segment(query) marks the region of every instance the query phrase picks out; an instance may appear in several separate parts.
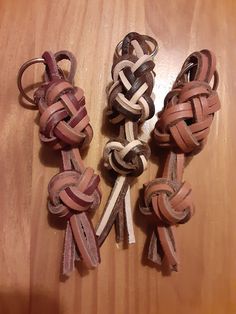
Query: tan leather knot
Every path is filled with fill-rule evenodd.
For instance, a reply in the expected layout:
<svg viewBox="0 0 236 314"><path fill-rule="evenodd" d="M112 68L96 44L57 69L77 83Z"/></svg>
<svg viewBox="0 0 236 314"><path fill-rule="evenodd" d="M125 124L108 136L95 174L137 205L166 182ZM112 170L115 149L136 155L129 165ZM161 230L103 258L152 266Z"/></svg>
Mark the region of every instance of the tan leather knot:
<svg viewBox="0 0 236 314"><path fill-rule="evenodd" d="M152 55L148 54L149 50L148 45L143 37L136 33L129 33L123 42L122 47L122 55L119 55L115 60L112 69L112 73L113 83L108 92L108 109L107 113L110 121L114 124L120 123L126 119L135 122L142 122L152 117L155 112L155 107L151 96L154 83L154 74L153 70L155 65L152 59Z"/></svg>
<svg viewBox="0 0 236 314"><path fill-rule="evenodd" d="M50 144L55 149L61 149L70 146L74 147L79 145L81 147L89 144L93 135L91 127L89 123L89 118L85 106L85 99L83 90L77 87L73 87L68 81L62 79L58 79L50 84L44 84L40 89L35 92L35 97L41 114L40 121L40 137L41 141Z"/></svg>
<svg viewBox="0 0 236 314"><path fill-rule="evenodd" d="M191 186L188 183L184 182L181 184L176 181L169 180L165 178L159 178L152 181L145 186L144 195L144 207L140 208L141 212L146 215L154 213L158 221L158 225L172 226L170 225L181 224L186 223L192 216L194 211L194 207L191 194L192 192Z"/></svg>
<svg viewBox="0 0 236 314"><path fill-rule="evenodd" d="M175 84L173 89L166 96L163 110L159 114L159 119L154 130L154 137L158 145L161 146L176 148L182 153L197 153L202 149L207 137L209 133L209 129L213 120L214 113L220 108L220 102L216 91L212 89L208 82L196 80L184 83L180 82Z"/></svg>
<svg viewBox="0 0 236 314"><path fill-rule="evenodd" d="M125 175L138 176L146 169L147 161L150 155L150 150L149 146L145 143L137 139L130 142L125 140L115 141L109 141L106 145L104 151L104 162L105 166L109 169L113 169L117 173L121 175Z"/></svg>
<svg viewBox="0 0 236 314"><path fill-rule="evenodd" d="M217 90L219 78L216 69L216 62L214 54L208 50L201 50L193 53L187 58L183 65L181 70L174 83L171 91L166 96L163 109L159 114L159 118L154 130L154 137L158 145L162 147L167 147L169 151L166 157L162 173L162 177L153 181L146 186L144 194L144 207L140 208L143 214L151 214L155 217L157 222L154 227L150 240L148 251L148 259L161 266L165 259L171 270L177 271L179 264L172 226L176 224L181 224L187 222L193 214L194 208L192 197L192 191L190 185L183 181L183 174L185 166L186 157L190 154L197 154L202 148L206 141L215 112L220 109L220 104L216 90Z"/></svg>
<svg viewBox="0 0 236 314"><path fill-rule="evenodd" d="M96 209L100 203L101 197L100 192L98 186L100 180L98 175L95 175L92 168L88 167L81 173L75 170L69 170L61 172L54 176L51 180L48 187L49 194L49 198L48 207L50 212L60 217L64 217L69 218L74 213L82 212L84 211Z"/></svg>

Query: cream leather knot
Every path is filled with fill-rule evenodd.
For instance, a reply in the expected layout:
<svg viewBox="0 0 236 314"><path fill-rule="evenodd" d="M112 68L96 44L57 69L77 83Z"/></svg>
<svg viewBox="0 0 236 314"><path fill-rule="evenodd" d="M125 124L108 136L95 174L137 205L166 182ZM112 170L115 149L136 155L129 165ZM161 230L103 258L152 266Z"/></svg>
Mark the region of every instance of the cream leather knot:
<svg viewBox="0 0 236 314"><path fill-rule="evenodd" d="M38 102L37 103L41 114L40 121L40 137L41 141L50 144L55 149L61 149L69 146L73 147L78 146L82 147L89 144L93 135L89 120L85 106L85 100L83 90L77 87L73 87L67 80L58 79L50 84L44 84L35 94L35 98Z"/></svg>
<svg viewBox="0 0 236 314"><path fill-rule="evenodd" d="M194 210L194 206L192 200L192 190L189 184L185 182L181 184L176 181L169 180L164 178L160 178L152 181L145 186L144 195L144 207L140 208L141 212L146 215L154 213L158 221L159 225L169 226L173 225L186 223L190 219L193 214Z"/></svg>
<svg viewBox="0 0 236 314"><path fill-rule="evenodd" d="M117 173L121 175L125 175L138 176L143 173L146 167L148 159L150 155L150 151L149 146L145 143L138 140L134 140L130 142L125 140L119 141L109 141L106 145L104 151L104 165L109 169L113 169Z"/></svg>
<svg viewBox="0 0 236 314"><path fill-rule="evenodd" d="M191 82L176 84L173 90L168 93L165 99L164 108L159 114L159 119L155 126L154 137L159 146L176 147L183 153L198 153L202 148L208 135L214 114L220 107L220 103L218 97L217 92L212 89L208 82L201 81L189 81Z"/></svg>
<svg viewBox="0 0 236 314"><path fill-rule="evenodd" d="M49 198L48 207L50 212L60 217L65 217L68 219L72 214L90 210L96 209L100 203L101 195L98 186L100 180L98 175L95 175L93 169L88 167L81 173L75 170L69 170L61 172L54 176L51 180L48 187L49 194Z"/></svg>

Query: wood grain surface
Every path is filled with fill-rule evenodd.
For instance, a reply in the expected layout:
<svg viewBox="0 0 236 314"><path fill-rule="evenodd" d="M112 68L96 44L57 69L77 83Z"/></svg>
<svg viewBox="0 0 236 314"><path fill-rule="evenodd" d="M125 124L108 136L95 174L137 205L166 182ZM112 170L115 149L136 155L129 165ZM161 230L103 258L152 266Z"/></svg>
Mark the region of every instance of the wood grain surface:
<svg viewBox="0 0 236 314"><path fill-rule="evenodd" d="M121 314L190 314L232 314L236 313L236 231L235 227L236 213L236 82L235 68L236 52L236 2L228 0L175 0L110 0L48 1L0 0L0 52L1 56L0 91L1 128L0 135L1 150L0 203L0 314L37 314L75 314L106 314L110 313ZM40 144L38 136L37 112L19 104L16 77L20 65L28 59L39 56L46 50L58 51L66 48L74 53L78 61L76 83L85 90L88 110L94 130L94 138L85 158L86 164L95 168L102 178L103 201L93 218L93 224L97 223L111 189L111 181L106 172L101 170L101 158L104 145L113 133L110 125L105 123L103 114L106 106L106 86L110 81L110 71L114 48L127 32L135 31L156 37L161 49L155 59L156 64L155 103L157 112L162 106L163 100L188 53L204 48L212 49L216 53L220 78L219 93L222 105L221 111L216 114L207 145L203 151L190 162L183 176L193 185L196 213L190 222L177 228L176 235L181 264L179 272L170 275L148 265L143 255L146 239L146 235L150 233L146 219L139 214L136 206L140 190L144 183L154 178L162 161L154 148L147 171L137 179L131 190L137 243L127 248L119 247L115 244L113 231L101 250L102 262L98 269L88 272L80 265L67 281L59 277L64 231L47 216L47 185L51 177L57 173L60 161L56 154ZM25 85L40 81L43 68L36 65L29 70L24 80ZM143 126L143 138L148 139L156 120L156 116Z"/></svg>

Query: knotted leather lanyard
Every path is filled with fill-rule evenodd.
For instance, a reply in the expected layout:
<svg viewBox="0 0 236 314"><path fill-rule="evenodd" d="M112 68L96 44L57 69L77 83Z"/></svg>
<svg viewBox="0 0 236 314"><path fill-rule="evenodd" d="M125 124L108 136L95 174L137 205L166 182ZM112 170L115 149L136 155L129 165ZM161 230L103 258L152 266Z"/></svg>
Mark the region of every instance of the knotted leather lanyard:
<svg viewBox="0 0 236 314"><path fill-rule="evenodd" d="M106 205L103 215L97 227L96 232L99 245L103 243L115 221L116 228L116 242L124 241L125 231L125 226L127 230L129 243L134 243L135 239L134 235L130 199L130 184L133 177L137 177L145 170L150 153L149 146L138 138L139 130L139 125L153 116L155 111L152 95L154 80L154 63L152 60L157 51L157 43L153 38L132 32L128 34L117 46L112 69L112 77L113 81L108 92L108 106L107 115L110 122L115 125L118 125L120 130L119 137L108 142L104 150L104 163L107 168L113 170L117 176L116 181ZM150 44L155 47L152 50Z"/></svg>
<svg viewBox="0 0 236 314"><path fill-rule="evenodd" d="M206 49L199 52L195 52L188 57L184 63L182 69L175 82L172 89L167 95L164 102L164 108L158 115L159 119L155 125L154 134L154 140L158 146L167 148L169 151L165 164L162 178L155 179L145 186L144 197L144 207L140 207L143 214L155 216L156 222L156 228L153 232L149 247L148 258L161 266L164 256L171 270L177 270L178 262L175 243L172 231L172 226L185 223L190 219L194 211L194 207L192 197L192 190L190 184L183 181L183 173L185 162L187 156L196 154L201 151L206 141L215 112L220 109L220 104L216 90L218 85L218 75L216 71L216 63L214 54ZM212 85L209 84L213 81Z"/></svg>
<svg viewBox="0 0 236 314"><path fill-rule="evenodd" d="M25 63L19 71L18 78L18 87L23 97L38 107L40 114L39 128L39 133L41 141L49 145L55 150L60 150L62 158L62 168L61 172L54 176L51 180L48 187L49 195L48 208L51 213L66 220L67 222L65 237L63 259L63 274L68 275L74 268L74 261L82 259L88 268L96 267L100 261L100 257L95 233L87 212L97 208L100 203L101 195L98 185L100 180L98 175L94 174L94 170L89 167L85 167L81 158L80 151L91 142L93 133L85 106L85 99L83 90L72 85L76 68L76 61L73 55L67 51L61 51L54 54L50 52L45 52L41 58L31 60ZM25 70L34 63L45 63L44 83L35 91L33 99L26 95L22 86L22 76ZM70 60L71 66L67 77L59 67L57 63L64 59Z"/></svg>

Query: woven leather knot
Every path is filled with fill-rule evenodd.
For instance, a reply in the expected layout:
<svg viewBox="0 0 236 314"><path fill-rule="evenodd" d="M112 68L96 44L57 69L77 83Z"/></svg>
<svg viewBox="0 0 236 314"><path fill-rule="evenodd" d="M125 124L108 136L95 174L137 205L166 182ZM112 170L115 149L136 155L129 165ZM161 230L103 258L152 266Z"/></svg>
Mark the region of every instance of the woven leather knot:
<svg viewBox="0 0 236 314"><path fill-rule="evenodd" d="M121 175L125 175L138 176L144 171L146 167L147 161L150 155L150 150L149 146L145 143L138 140L134 140L130 142L124 140L116 141L109 141L106 145L104 151L104 164L108 169L112 169L116 172Z"/></svg>
<svg viewBox="0 0 236 314"><path fill-rule="evenodd" d="M117 57L114 62L112 69L112 73L113 83L108 93L108 111L107 113L110 121L114 124L120 123L126 119L127 120L135 122L142 122L150 118L154 115L155 111L154 103L151 97L154 81L154 74L153 70L155 65L150 54L148 54L148 46L145 40L137 33L130 33L123 42L122 51L122 55ZM135 55L131 53L131 49L135 51Z"/></svg>
<svg viewBox="0 0 236 314"><path fill-rule="evenodd" d="M50 182L48 187L49 193L49 200L48 207L50 212L60 217L65 217L68 219L72 214L89 210L93 210L97 208L100 203L101 196L98 189L98 185L100 180L98 175L95 175L93 169L88 167L81 173L75 170L64 171L59 173L52 178Z"/></svg>
<svg viewBox="0 0 236 314"><path fill-rule="evenodd" d="M123 241L127 238L129 243L135 243L135 238L132 217L132 210L130 196L130 185L132 181L130 176L138 176L145 170L150 153L150 150L147 144L138 139L140 130L138 125L154 115L154 104L152 98L152 91L154 83L154 63L152 60L157 51L157 42L151 37L132 32L126 35L121 42L117 45L114 56L112 70L112 82L109 87L108 94L108 107L107 114L111 123L116 124L119 128L119 134L118 139L112 140L107 143L104 150L104 163L107 168L113 170L117 176L114 186L106 204L105 209L96 229L96 234L98 238L98 244L102 245L114 224L115 226L117 242Z"/></svg>
<svg viewBox="0 0 236 314"><path fill-rule="evenodd" d="M100 256L95 233L90 217L87 211L97 208L100 203L101 197L101 193L98 185L100 180L99 176L95 175L92 168L86 168L81 157L80 149L91 142L93 134L92 129L89 123L89 118L85 106L85 99L83 91L73 85L76 68L76 58L68 51L60 51L54 54L49 51L45 51L41 58L35 58L30 60L23 64L18 73L18 86L23 98L38 107L40 114L40 137L41 141L49 144L52 148L60 150L62 161L61 171L52 178L48 186L49 194L48 208L51 213L66 220L65 231L62 266L63 274L67 275L74 269L75 261L82 260L88 269L97 267L100 262ZM27 68L36 63L43 63L45 66L44 81L35 92L33 99L27 95L22 86L22 78L23 74ZM64 71L58 64L63 60L68 60L70 65L68 71Z"/></svg>
<svg viewBox="0 0 236 314"><path fill-rule="evenodd" d="M158 224L168 226L186 223L190 219L193 214L194 208L191 195L192 191L190 186L188 183L184 182L181 184L176 181L169 180L164 178L160 178L152 181L145 186L144 197L144 202L145 206L142 208L140 208L143 214L150 214L154 213L158 221Z"/></svg>
<svg viewBox="0 0 236 314"><path fill-rule="evenodd" d="M88 145L92 138L92 131L85 106L85 100L83 90L73 86L66 80L59 79L55 82L54 80L51 84L44 84L35 94L35 100L37 101L41 115L40 120L40 137L41 141L50 144L55 149L61 149L69 146L74 147L79 145L80 147Z"/></svg>
<svg viewBox="0 0 236 314"><path fill-rule="evenodd" d="M173 225L178 224L182 224L188 221L194 213L194 207L192 197L192 191L190 185L183 181L183 175L187 154L196 154L202 149L207 137L215 112L220 109L220 103L216 92L218 84L218 75L216 69L216 62L214 54L208 50L200 50L202 51L192 53L185 61L179 74L171 90L167 95L164 102L164 108L159 114L159 118L154 130L154 137L158 145L162 147L167 147L169 151L166 157L162 173L162 178L157 179L146 185L144 193L144 207L140 208L143 214L150 214L156 217L156 222L150 239L148 251L148 259L157 264L162 265L165 259L170 269L177 271L179 264L173 231Z"/></svg>
<svg viewBox="0 0 236 314"><path fill-rule="evenodd" d="M193 81L182 84L175 84L173 90L168 93L165 99L164 109L159 114L159 119L155 126L154 135L156 141L159 146L176 147L183 153L196 153L201 150L209 132L209 129L213 120L214 113L220 108L220 105L217 93L211 87L207 82L201 81Z"/></svg>

